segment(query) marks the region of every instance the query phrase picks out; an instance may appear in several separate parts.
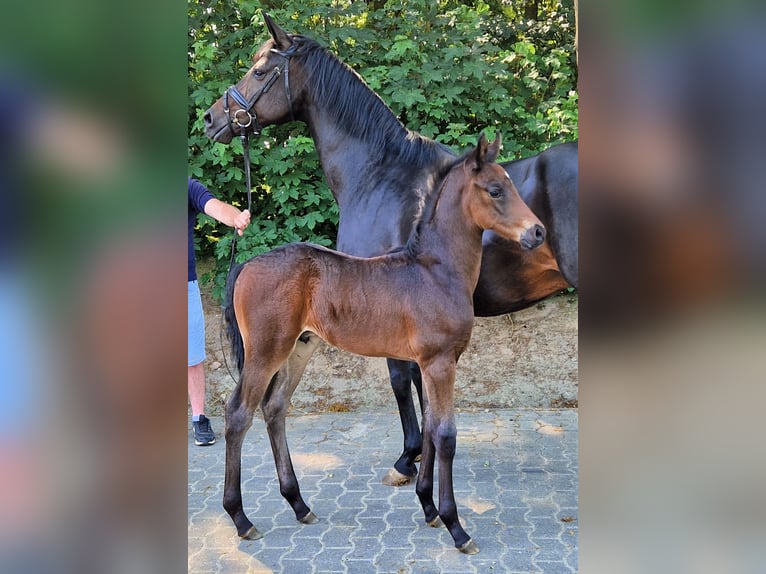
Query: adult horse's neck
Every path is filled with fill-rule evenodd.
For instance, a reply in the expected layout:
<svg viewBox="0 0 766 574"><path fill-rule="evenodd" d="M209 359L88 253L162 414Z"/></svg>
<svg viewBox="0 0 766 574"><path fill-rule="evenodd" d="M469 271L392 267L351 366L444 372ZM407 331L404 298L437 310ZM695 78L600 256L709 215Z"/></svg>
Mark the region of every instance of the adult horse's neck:
<svg viewBox="0 0 766 574"><path fill-rule="evenodd" d="M338 242L339 250L360 255L375 255L404 243L408 237L413 217L428 190L433 187L435 174L456 158L446 147L405 128L386 105L364 82L359 75L314 41L302 37L294 61L300 65L306 88L299 116L308 124L327 180L341 212Z"/></svg>

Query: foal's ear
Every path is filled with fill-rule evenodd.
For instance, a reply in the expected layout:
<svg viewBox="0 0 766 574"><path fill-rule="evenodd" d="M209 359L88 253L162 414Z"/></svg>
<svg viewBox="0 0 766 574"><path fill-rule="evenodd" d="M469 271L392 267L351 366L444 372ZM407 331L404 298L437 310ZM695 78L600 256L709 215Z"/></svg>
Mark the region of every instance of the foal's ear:
<svg viewBox="0 0 766 574"><path fill-rule="evenodd" d="M277 49L284 51L288 49L292 45L292 41L288 34L283 29L279 27L269 14L264 11L262 13L269 32L276 44Z"/></svg>
<svg viewBox="0 0 766 574"><path fill-rule="evenodd" d="M501 136L500 132L497 132L494 142L487 147L486 155L485 160L488 162L494 162L500 150L501 144Z"/></svg>
<svg viewBox="0 0 766 574"><path fill-rule="evenodd" d="M499 132L497 132L494 142L490 145L484 133L482 132L479 137L478 144L475 151L476 171L481 170L485 163L490 163L495 161L501 146L501 136Z"/></svg>
<svg viewBox="0 0 766 574"><path fill-rule="evenodd" d="M488 145L488 141L484 133L482 132L479 137L476 149L475 148L474 155L475 164L474 170L477 171L481 170L486 160Z"/></svg>

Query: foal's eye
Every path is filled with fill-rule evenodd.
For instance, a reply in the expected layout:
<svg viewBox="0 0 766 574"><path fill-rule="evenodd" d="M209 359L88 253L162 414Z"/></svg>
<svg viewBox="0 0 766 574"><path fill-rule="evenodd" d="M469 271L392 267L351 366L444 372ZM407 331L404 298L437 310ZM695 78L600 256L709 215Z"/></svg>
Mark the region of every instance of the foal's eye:
<svg viewBox="0 0 766 574"><path fill-rule="evenodd" d="M495 198L495 199L501 197L503 194L503 190L501 187L497 186L493 186L488 189L488 194L489 192L490 197Z"/></svg>

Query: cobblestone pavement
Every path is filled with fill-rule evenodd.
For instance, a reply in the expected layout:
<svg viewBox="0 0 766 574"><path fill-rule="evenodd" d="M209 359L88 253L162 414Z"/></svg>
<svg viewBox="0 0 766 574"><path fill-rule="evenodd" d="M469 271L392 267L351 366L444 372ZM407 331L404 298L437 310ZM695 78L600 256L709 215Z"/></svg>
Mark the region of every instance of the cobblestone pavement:
<svg viewBox="0 0 766 574"><path fill-rule="evenodd" d="M300 525L280 494L265 425L257 415L243 447L243 499L246 513L265 537L256 541L241 541L222 505L225 448L222 418L211 419L219 441L210 447L195 447L190 432L188 483L189 494L188 561L189 573L238 572L299 574L430 573L438 574L484 572L559 574L577 572L577 435L577 410L513 410L459 411L457 415L458 443L454 466L454 486L461 522L482 551L469 557L456 550L447 531L426 526L413 484L398 488L383 486L381 480L400 452L402 439L397 412L364 412L290 415L287 420L287 435L302 494L321 522L311 525Z"/></svg>

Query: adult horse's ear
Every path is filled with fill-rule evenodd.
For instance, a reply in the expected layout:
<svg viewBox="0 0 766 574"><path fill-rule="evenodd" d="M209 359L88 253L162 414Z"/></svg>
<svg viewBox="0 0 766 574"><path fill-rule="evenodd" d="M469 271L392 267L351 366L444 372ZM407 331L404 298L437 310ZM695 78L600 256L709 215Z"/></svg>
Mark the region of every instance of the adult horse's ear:
<svg viewBox="0 0 766 574"><path fill-rule="evenodd" d="M477 171L481 170L486 160L489 143L484 133L482 132L479 137L478 143L474 153L475 155L475 162L476 164L474 168L476 172Z"/></svg>
<svg viewBox="0 0 766 574"><path fill-rule="evenodd" d="M276 44L277 49L284 51L288 49L292 45L292 41L288 34L283 29L279 27L269 14L264 11L262 13L269 32Z"/></svg>

